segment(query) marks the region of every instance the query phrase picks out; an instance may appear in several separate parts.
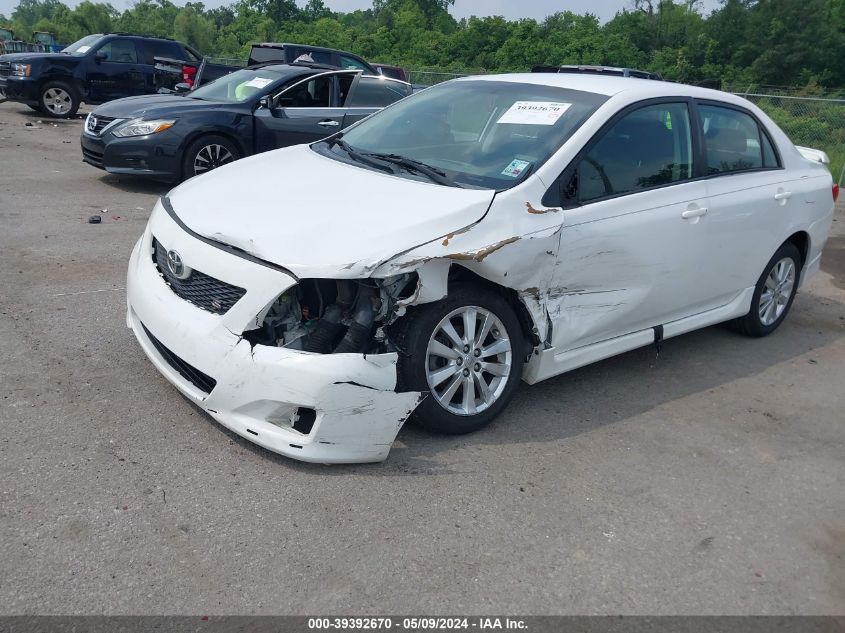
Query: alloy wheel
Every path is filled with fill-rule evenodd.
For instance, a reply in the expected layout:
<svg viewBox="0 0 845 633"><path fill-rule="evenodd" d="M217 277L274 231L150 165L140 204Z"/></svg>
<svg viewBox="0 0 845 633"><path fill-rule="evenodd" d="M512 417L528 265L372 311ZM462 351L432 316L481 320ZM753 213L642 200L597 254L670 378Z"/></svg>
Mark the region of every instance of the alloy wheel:
<svg viewBox="0 0 845 633"><path fill-rule="evenodd" d="M440 321L429 340L426 351L426 378L432 395L441 406L451 413L464 416L474 415L487 409L496 401L505 389L512 370L512 345L502 321L490 311L477 306L465 306L452 311Z"/></svg>
<svg viewBox="0 0 845 633"><path fill-rule="evenodd" d="M60 116L64 116L71 110L72 104L72 99L70 94L65 89L54 87L48 89L44 94L42 100L43 106L51 113Z"/></svg>
<svg viewBox="0 0 845 633"><path fill-rule="evenodd" d="M795 283L795 264L791 257L786 257L779 260L770 270L766 278L765 284L759 300L758 315L762 324L767 327L775 323L783 313L791 298Z"/></svg>
<svg viewBox="0 0 845 633"><path fill-rule="evenodd" d="M206 172L233 161L235 156L225 147L219 144L210 144L201 148L195 157L194 162L194 174L198 175Z"/></svg>

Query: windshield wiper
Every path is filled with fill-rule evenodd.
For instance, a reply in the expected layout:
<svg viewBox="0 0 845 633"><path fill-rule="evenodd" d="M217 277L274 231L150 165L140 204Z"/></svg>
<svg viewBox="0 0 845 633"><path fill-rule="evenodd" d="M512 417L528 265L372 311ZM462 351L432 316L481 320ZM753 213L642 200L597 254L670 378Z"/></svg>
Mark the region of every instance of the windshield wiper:
<svg viewBox="0 0 845 633"><path fill-rule="evenodd" d="M396 154L390 154L370 153L369 156L404 167L405 169L425 175L432 181L442 185L454 187L461 187L463 186L447 177L446 173L423 162L400 155Z"/></svg>
<svg viewBox="0 0 845 633"><path fill-rule="evenodd" d="M389 165L382 161L373 159L370 154L363 153L358 151L337 136L333 139L327 141L330 148L335 145L337 145L346 152L349 157L356 161L370 166L386 173L395 174L396 170Z"/></svg>

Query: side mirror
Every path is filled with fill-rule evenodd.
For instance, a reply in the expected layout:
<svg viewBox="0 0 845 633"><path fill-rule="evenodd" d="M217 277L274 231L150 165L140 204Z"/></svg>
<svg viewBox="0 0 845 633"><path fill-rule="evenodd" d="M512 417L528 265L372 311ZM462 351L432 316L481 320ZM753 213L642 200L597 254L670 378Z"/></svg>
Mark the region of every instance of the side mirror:
<svg viewBox="0 0 845 633"><path fill-rule="evenodd" d="M179 95L183 95L188 93L191 89L190 85L186 83L177 83L174 87L174 92Z"/></svg>
<svg viewBox="0 0 845 633"><path fill-rule="evenodd" d="M265 95L259 99L257 104L257 108L264 108L269 110L272 106L272 100L270 96Z"/></svg>
<svg viewBox="0 0 845 633"><path fill-rule="evenodd" d="M94 58L95 62L99 64L100 63L104 60L108 59L107 58L106 54L101 52L97 52L96 54L95 52Z"/></svg>

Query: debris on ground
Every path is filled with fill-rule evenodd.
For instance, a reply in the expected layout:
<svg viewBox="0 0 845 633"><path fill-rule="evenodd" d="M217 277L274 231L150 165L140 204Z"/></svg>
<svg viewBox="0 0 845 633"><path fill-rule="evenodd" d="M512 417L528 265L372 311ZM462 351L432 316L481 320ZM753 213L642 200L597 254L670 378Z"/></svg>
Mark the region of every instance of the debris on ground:
<svg viewBox="0 0 845 633"><path fill-rule="evenodd" d="M93 215L88 218L88 223L91 224L96 224L101 223L102 219L100 215Z"/></svg>

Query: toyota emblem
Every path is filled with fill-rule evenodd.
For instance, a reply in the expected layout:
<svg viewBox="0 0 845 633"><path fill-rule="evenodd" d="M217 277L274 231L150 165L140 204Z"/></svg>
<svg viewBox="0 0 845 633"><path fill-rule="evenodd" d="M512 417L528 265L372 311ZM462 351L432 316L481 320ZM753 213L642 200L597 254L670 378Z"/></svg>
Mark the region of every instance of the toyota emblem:
<svg viewBox="0 0 845 633"><path fill-rule="evenodd" d="M170 271L177 279L183 280L188 278L191 273L191 269L185 266L180 254L174 250L170 250L167 254L167 264Z"/></svg>

